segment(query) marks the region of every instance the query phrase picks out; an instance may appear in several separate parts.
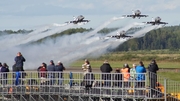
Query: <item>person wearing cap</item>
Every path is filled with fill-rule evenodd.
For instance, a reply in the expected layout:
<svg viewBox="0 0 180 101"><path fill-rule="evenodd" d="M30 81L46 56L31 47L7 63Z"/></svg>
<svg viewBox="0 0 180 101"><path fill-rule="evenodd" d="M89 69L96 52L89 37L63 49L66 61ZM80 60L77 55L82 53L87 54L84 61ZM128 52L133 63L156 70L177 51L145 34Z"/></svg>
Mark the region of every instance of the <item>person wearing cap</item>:
<svg viewBox="0 0 180 101"><path fill-rule="evenodd" d="M82 64L82 68L84 72L84 75L89 72L92 72L92 69L90 63L86 58L84 64Z"/></svg>
<svg viewBox="0 0 180 101"><path fill-rule="evenodd" d="M124 86L125 87L129 87L129 83L130 75L130 68L128 64L126 62L123 66L123 68L121 70L122 76L123 74L123 78L124 84L123 82Z"/></svg>
<svg viewBox="0 0 180 101"><path fill-rule="evenodd" d="M156 94L155 90L156 86L157 78L157 72L159 69L157 64L155 60L152 60L148 67L148 72L149 70L148 74L149 72L150 87L151 89L152 87L151 92L151 94L152 96Z"/></svg>
<svg viewBox="0 0 180 101"><path fill-rule="evenodd" d="M102 77L101 77L103 81L104 79L104 85L107 86L111 86L111 82L107 82L110 80L111 80L111 76L110 72L113 70L111 66L107 60L105 60L101 66L100 69L102 73Z"/></svg>
<svg viewBox="0 0 180 101"><path fill-rule="evenodd" d="M136 87L140 88L144 88L145 86L145 79L146 67L145 69L144 65L142 61L140 61L138 66L136 66L136 75L137 73L136 79L137 81L135 85L136 85ZM140 94L143 95L143 90L139 90Z"/></svg>
<svg viewBox="0 0 180 101"><path fill-rule="evenodd" d="M65 69L65 67L64 67L62 62L60 61L57 62L59 63L55 66L56 76L58 79L58 83L56 84L61 85L62 85L63 76L63 72Z"/></svg>
<svg viewBox="0 0 180 101"><path fill-rule="evenodd" d="M54 85L55 81L55 65L53 61L54 60L50 60L50 64L47 66L48 76L49 80L50 78L50 84L53 85Z"/></svg>

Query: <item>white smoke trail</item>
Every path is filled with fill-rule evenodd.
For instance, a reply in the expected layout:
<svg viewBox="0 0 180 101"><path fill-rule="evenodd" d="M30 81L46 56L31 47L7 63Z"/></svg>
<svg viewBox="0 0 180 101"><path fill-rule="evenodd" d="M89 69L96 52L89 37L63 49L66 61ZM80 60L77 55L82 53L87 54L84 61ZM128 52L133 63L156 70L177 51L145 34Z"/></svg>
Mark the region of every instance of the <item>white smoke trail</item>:
<svg viewBox="0 0 180 101"><path fill-rule="evenodd" d="M66 64L64 65L67 66L71 63L79 59L84 58L89 55L98 57L99 56L108 52L109 49L113 49L124 42L128 40L125 39L115 40L114 39L110 40L99 40L99 36L87 37L88 38L83 37L88 33L79 33L75 34L66 36L63 36L54 41L53 40L49 40L45 42L40 44L36 44L24 46L12 47L5 51L1 50L0 52L0 56L5 57L0 59L1 62L6 62L11 65L14 63L14 60L13 60L16 55L16 54L18 51L22 52L23 56L25 57L27 61L25 63L25 70L30 69L36 69L42 62L49 63L49 62L51 59L55 61L55 62L59 60ZM39 38L45 37L44 36L44 34L51 34L55 32L57 32L56 31L55 29L54 32L50 32L38 34L41 36L35 36ZM142 31L141 33L133 34L135 37L132 38L138 37L143 35L148 31ZM147 28L146 30L150 30L150 27L149 29ZM58 31L60 31L60 29L59 29L56 30Z"/></svg>
<svg viewBox="0 0 180 101"><path fill-rule="evenodd" d="M61 27L66 25L68 24L60 24L54 23L52 24L46 25L39 27L35 29L31 32L30 33L26 33L22 34L21 33L11 34L5 34L5 35L0 37L0 45L3 45L4 43L8 44L6 43L13 43L16 41L14 40L15 41L11 40L7 41L6 39L12 39L13 38L17 40L17 39L21 39L19 40L24 39L20 37L27 37L27 38L32 36L43 32L44 31L46 31L52 28L52 27L56 27L56 26L60 27L61 25ZM19 34L21 35L17 36L17 34Z"/></svg>
<svg viewBox="0 0 180 101"><path fill-rule="evenodd" d="M108 41L104 42L104 40L99 40L99 37L96 37L84 38L83 33L78 33L74 35L66 36L62 37L59 39L57 39L62 41L60 42L56 42L56 45L53 46L56 46L58 43L60 48L58 48L55 50L53 49L54 47L49 45L48 44L49 48L47 49L51 49L53 50L53 53L51 54L47 52L47 53L46 57L43 57L43 59L48 60L52 59L55 60L60 60L65 62L63 63L67 63L69 64L76 60L77 60L84 57L89 54L90 54L95 51L101 50L100 54L95 56L98 56L106 52L106 47L110 47L112 48L116 47L120 44L126 41L115 42L111 47L110 44ZM58 57L53 55L54 54L58 54ZM81 42L84 44L79 44ZM35 49L34 47L33 49ZM38 51L37 49L36 51ZM30 57L29 55L28 57ZM68 45L70 46L67 46ZM112 47L113 46L115 47Z"/></svg>
<svg viewBox="0 0 180 101"><path fill-rule="evenodd" d="M143 23L139 23L136 22L132 23L124 27L112 32L106 35L108 36L112 35L116 35L116 32L120 32L124 30L125 31L130 30L128 29L135 27L136 26L145 25Z"/></svg>
<svg viewBox="0 0 180 101"><path fill-rule="evenodd" d="M105 22L100 26L91 32L89 33L85 36L83 37L87 38L94 35L100 30L104 28L110 24L114 21L115 21L125 18L123 17L114 17L109 20Z"/></svg>
<svg viewBox="0 0 180 101"><path fill-rule="evenodd" d="M58 33L70 28L75 27L73 24L70 24L70 25L62 27L61 26L59 27L52 28L51 30L44 32L40 32L43 30L39 30L28 34L21 34L8 36L8 37L2 40L4 41L0 44L7 44L2 48L0 48L1 49L3 49L4 50L9 48L12 47L19 45L24 44L31 42L36 41L45 37L50 36L54 34ZM12 40L8 40L6 43L7 38L10 39Z"/></svg>
<svg viewBox="0 0 180 101"><path fill-rule="evenodd" d="M157 26L149 26L147 27L146 27L143 29L139 31L134 33L133 36L133 38L137 38L142 37L148 32L152 30L157 28Z"/></svg>

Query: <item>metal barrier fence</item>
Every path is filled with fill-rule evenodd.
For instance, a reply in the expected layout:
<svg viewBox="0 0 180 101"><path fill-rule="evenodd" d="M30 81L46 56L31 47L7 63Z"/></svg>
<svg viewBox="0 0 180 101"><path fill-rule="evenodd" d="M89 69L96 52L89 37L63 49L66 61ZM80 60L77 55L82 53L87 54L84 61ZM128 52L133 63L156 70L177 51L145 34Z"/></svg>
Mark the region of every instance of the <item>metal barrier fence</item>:
<svg viewBox="0 0 180 101"><path fill-rule="evenodd" d="M2 73L0 74L1 78L0 94L1 94L2 101L51 101L102 101L109 101L142 100L148 101L153 99L161 101L180 101L180 82L171 81L152 73L140 74L135 74L134 78L129 75L131 74L111 73L93 73L73 72L62 72L64 73L56 72L45 72L29 71L27 72L14 72ZM128 74L129 79L124 79ZM140 79L136 78L140 77ZM143 76L145 79L143 80Z"/></svg>

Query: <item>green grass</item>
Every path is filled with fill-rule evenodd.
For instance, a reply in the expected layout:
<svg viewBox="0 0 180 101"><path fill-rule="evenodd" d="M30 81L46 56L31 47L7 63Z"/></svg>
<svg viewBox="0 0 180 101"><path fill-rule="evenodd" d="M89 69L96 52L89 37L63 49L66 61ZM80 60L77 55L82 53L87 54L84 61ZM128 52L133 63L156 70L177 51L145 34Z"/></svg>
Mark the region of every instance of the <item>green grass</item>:
<svg viewBox="0 0 180 101"><path fill-rule="evenodd" d="M164 72L158 72L158 76L159 74L160 76L169 80L176 81L178 81L180 85L180 74L179 76L180 72L177 71L177 73L174 69L174 71L166 72L168 71Z"/></svg>
<svg viewBox="0 0 180 101"><path fill-rule="evenodd" d="M114 52L108 53L103 55L98 58L86 58L90 60L90 61L92 68L98 68L102 65L104 60L108 60L110 64L113 68L120 68L122 67L124 63L128 63L131 67L133 63L139 64L139 61L143 61L146 68L152 59L154 59L156 60L159 67L160 68L180 68L179 64L180 60L180 56L179 51L160 50L140 50L138 51ZM84 63L84 59L76 61L69 66L73 67L82 67L80 66Z"/></svg>
<svg viewBox="0 0 180 101"><path fill-rule="evenodd" d="M180 70L179 62L164 61L157 61L157 63L160 69L161 68L179 68ZM134 63L138 64L140 60L138 61L109 61L110 64L112 68L122 68L123 66L123 64L128 63L131 68L133 63ZM100 67L103 63L104 60L90 60L90 65L91 63L92 68L100 68ZM78 60L80 61L77 61L73 63L72 63L70 67L78 68L82 68L81 67L84 62L83 60ZM143 61L144 64L146 68L147 68L149 64L151 61Z"/></svg>

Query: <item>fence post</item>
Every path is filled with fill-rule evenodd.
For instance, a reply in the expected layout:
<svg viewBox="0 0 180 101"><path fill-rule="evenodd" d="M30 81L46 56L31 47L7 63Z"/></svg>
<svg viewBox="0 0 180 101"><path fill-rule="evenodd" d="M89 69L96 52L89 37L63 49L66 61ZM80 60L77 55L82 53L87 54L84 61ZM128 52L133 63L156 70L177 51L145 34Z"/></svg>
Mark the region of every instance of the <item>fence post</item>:
<svg viewBox="0 0 180 101"><path fill-rule="evenodd" d="M165 77L164 82L164 93L165 101L167 101L167 97L166 93L167 85L166 86L167 82L167 79Z"/></svg>

